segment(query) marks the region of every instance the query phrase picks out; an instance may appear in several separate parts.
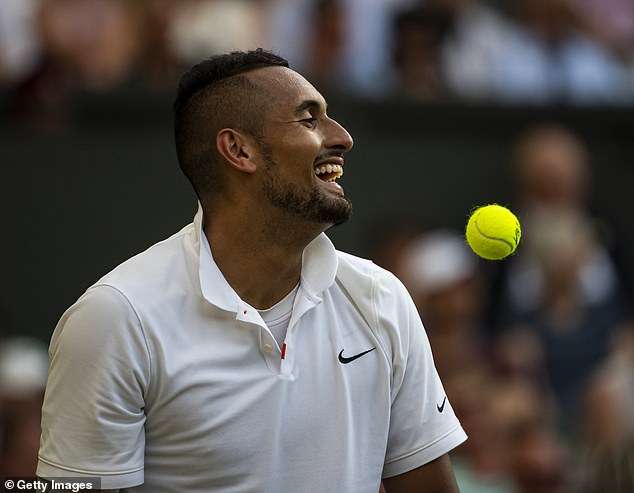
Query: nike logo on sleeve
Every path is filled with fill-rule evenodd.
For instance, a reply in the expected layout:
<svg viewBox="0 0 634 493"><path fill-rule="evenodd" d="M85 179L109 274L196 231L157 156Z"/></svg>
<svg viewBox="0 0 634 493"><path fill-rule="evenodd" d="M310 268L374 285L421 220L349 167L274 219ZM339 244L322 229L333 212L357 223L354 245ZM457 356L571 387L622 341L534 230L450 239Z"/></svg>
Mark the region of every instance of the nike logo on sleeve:
<svg viewBox="0 0 634 493"><path fill-rule="evenodd" d="M441 405L438 405L437 403L437 408L438 412L442 413L443 412L446 401L446 395L443 400Z"/></svg>

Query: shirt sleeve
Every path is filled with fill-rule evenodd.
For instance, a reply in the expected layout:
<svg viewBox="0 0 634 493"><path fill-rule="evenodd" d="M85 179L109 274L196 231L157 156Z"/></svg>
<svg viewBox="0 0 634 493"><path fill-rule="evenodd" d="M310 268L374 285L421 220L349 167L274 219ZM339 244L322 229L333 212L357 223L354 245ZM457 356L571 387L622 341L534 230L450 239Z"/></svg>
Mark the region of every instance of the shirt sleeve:
<svg viewBox="0 0 634 493"><path fill-rule="evenodd" d="M435 367L429 341L417 310L407 290L395 276L391 275L378 283L377 296L377 319L391 348L392 362L391 412L386 455L382 477L386 478L398 475L423 465L439 457L468 439L452 408Z"/></svg>
<svg viewBox="0 0 634 493"><path fill-rule="evenodd" d="M115 489L136 486L144 482L145 405L144 400L150 377L150 355L139 319L125 296L112 286L100 285L91 288L63 315L53 334L49 350L50 366L42 413L42 426L37 475L44 478L59 477L100 477L102 489Z"/></svg>

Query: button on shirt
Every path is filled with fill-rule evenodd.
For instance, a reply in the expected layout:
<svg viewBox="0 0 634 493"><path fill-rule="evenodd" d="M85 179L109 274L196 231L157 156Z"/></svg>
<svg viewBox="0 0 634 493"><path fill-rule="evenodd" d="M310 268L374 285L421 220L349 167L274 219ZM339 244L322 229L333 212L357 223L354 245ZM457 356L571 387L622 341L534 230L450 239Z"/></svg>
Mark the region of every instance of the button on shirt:
<svg viewBox="0 0 634 493"><path fill-rule="evenodd" d="M125 262L90 287L61 317L51 339L49 378L42 413L42 433L37 474L42 477L100 476L103 489L127 488L132 492L362 492L377 492L381 478L398 475L433 460L467 439L447 400L436 371L429 344L417 312L405 288L392 274L365 260L337 251L323 233L313 240L303 252L301 275L282 351L257 310L240 299L217 268L203 233L200 207L193 223L174 235Z"/></svg>

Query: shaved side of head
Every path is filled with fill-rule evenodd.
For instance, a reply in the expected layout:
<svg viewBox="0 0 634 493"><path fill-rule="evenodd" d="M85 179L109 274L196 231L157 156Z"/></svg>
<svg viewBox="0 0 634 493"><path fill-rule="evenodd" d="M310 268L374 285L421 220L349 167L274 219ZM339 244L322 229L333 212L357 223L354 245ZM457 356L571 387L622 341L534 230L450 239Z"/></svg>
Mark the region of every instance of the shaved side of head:
<svg viewBox="0 0 634 493"><path fill-rule="evenodd" d="M222 159L216 148L216 136L221 129L230 128L246 133L258 140L262 138L264 118L271 98L263 84L258 83L257 79L249 76L249 72L262 68L272 66L288 67L288 62L284 59L264 50L259 49L254 51L244 52L235 52L210 58L194 66L182 76L179 86L177 98L174 105L176 149L180 167L191 183L201 201L208 196L221 190L223 181Z"/></svg>

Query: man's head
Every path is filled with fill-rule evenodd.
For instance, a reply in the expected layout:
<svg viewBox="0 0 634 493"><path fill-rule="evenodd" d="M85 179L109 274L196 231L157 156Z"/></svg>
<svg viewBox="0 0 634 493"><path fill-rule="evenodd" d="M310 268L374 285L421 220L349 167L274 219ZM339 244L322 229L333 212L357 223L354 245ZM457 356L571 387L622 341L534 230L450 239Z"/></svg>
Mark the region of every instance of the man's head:
<svg viewBox="0 0 634 493"><path fill-rule="evenodd" d="M195 66L182 76L175 105L175 137L179 163L203 204L218 207L225 205L254 207L320 224L337 224L346 220L352 207L337 184L322 180L337 176L336 170L317 177L316 170L322 164L343 165L343 154L352 147L352 139L346 131L326 114L326 104L320 93L300 75L289 69L287 61L260 49L255 51L234 53L212 57Z"/></svg>
<svg viewBox="0 0 634 493"><path fill-rule="evenodd" d="M567 128L554 124L542 124L525 131L519 138L514 147L514 169L523 201L531 205L539 204L550 207L579 208L586 198L590 182L589 156L583 143Z"/></svg>

